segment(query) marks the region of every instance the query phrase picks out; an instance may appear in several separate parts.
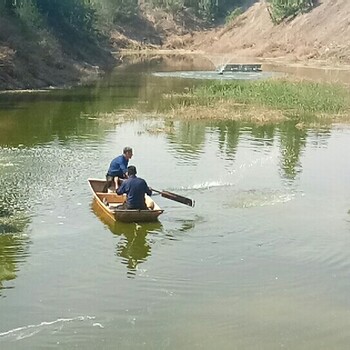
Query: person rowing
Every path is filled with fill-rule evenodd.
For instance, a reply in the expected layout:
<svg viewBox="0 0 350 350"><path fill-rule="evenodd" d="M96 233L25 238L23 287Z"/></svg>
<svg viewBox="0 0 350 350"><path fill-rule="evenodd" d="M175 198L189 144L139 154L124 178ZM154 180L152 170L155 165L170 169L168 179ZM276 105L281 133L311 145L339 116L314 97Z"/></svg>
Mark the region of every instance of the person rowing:
<svg viewBox="0 0 350 350"><path fill-rule="evenodd" d="M145 194L152 196L152 190L147 184L145 180L141 178L136 176L137 172L136 167L131 165L127 167L128 178L122 182L121 186L116 191L118 195L127 194L127 200L122 209L130 209L147 210L148 208L145 201Z"/></svg>

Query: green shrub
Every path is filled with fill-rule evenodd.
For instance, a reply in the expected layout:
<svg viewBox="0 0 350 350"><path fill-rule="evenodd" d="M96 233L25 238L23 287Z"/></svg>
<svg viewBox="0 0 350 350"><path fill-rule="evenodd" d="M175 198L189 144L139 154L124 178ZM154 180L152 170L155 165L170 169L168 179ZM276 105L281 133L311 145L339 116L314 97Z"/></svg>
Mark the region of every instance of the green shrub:
<svg viewBox="0 0 350 350"><path fill-rule="evenodd" d="M17 15L21 20L24 24L32 28L38 28L42 27L43 22L40 14L37 8L33 2L33 0L23 0L18 3L18 4L15 10L15 11Z"/></svg>
<svg viewBox="0 0 350 350"><path fill-rule="evenodd" d="M89 0L34 0L39 11L46 19L48 25L55 30L56 33L59 33L69 41L75 41L78 39L92 39L97 37L97 32L96 23L97 17L96 10L93 5Z"/></svg>
<svg viewBox="0 0 350 350"><path fill-rule="evenodd" d="M234 21L235 19L243 13L243 11L241 7L237 7L239 8L235 8L228 16L226 16L225 20L225 24L227 25Z"/></svg>
<svg viewBox="0 0 350 350"><path fill-rule="evenodd" d="M268 0L270 7L269 12L273 22L277 24L281 22L286 18L293 17L301 13L309 11L313 6L313 0Z"/></svg>

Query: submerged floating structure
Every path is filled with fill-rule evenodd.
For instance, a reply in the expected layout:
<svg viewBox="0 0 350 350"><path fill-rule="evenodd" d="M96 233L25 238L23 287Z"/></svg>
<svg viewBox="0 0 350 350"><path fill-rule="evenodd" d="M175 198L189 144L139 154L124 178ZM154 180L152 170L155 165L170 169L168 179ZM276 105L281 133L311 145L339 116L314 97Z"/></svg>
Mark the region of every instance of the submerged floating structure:
<svg viewBox="0 0 350 350"><path fill-rule="evenodd" d="M262 65L260 64L226 64L219 70L219 74L223 74L225 72L261 72L262 70Z"/></svg>

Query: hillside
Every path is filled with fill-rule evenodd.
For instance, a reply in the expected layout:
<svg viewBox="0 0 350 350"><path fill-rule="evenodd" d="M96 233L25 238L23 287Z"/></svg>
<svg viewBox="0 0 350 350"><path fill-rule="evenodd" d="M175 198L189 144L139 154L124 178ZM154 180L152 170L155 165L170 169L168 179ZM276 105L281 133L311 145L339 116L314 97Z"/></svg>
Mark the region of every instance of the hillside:
<svg viewBox="0 0 350 350"><path fill-rule="evenodd" d="M109 46L102 42L98 45L93 43L84 42L84 44L76 45L62 37L56 36L47 29L37 30L27 27L14 18L8 16L0 15L0 90L10 90L33 89L79 84L92 79L96 79L105 70L110 68L115 64L115 60L111 54Z"/></svg>
<svg viewBox="0 0 350 350"><path fill-rule="evenodd" d="M67 42L64 37L53 36L51 31L30 32L9 18L0 16L0 89L25 89L55 86L74 85L98 76L119 62L112 57L110 50L116 52L122 49L135 49L139 52L146 48L148 53L153 50L173 50L184 49L190 52L201 52L217 66L239 58L273 60L278 60L284 63L297 62L301 64L332 65L350 65L350 0L319 0L317 6L308 12L289 19L278 25L272 23L265 0L252 1L252 5L247 8L245 12L228 25L223 25L208 29L205 23L198 20L190 10L185 8L175 15L145 6L142 10L140 17L135 19L132 24L115 27L110 36L110 42L91 45L85 41L78 45Z"/></svg>
<svg viewBox="0 0 350 350"><path fill-rule="evenodd" d="M220 54L222 59L231 57L254 57L266 59L270 58L275 59L282 58L286 61L315 61L319 63L350 64L350 0L320 0L317 6L308 13L303 14L277 25L273 24L268 13L266 0L259 0L228 26L217 28L208 32L197 32L193 37L191 47L196 50L202 50L207 53Z"/></svg>

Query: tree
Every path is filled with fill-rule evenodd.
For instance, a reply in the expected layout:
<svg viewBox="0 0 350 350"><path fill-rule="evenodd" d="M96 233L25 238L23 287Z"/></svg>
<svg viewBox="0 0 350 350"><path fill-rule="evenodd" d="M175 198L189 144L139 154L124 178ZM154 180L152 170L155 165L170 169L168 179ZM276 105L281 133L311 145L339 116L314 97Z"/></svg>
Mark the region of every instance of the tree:
<svg viewBox="0 0 350 350"><path fill-rule="evenodd" d="M306 12L313 8L315 4L315 0L268 0L269 4L268 10L271 18L273 22L277 24L282 22L284 19L297 16L298 14Z"/></svg>

